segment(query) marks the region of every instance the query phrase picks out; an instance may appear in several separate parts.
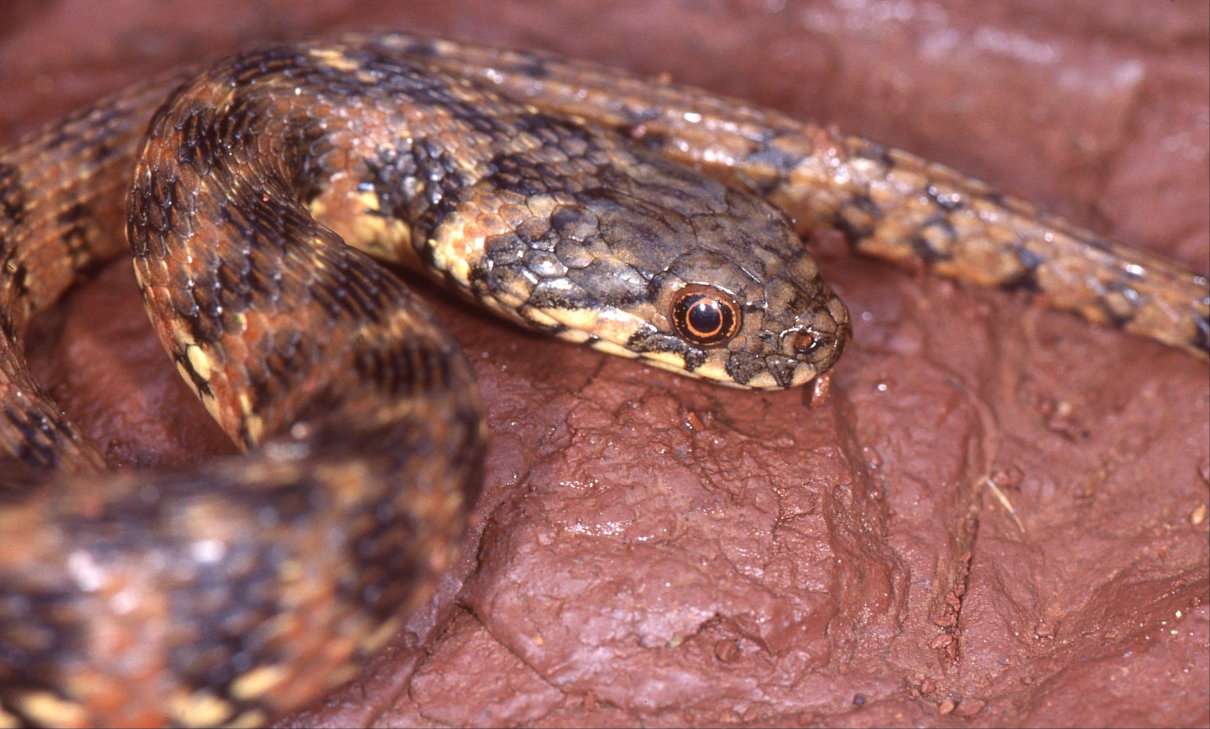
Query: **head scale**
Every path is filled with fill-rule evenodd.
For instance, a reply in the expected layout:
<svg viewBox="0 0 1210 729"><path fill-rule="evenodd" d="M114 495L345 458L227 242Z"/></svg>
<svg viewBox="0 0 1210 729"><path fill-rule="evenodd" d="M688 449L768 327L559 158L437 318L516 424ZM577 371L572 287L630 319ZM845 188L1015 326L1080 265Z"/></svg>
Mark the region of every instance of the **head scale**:
<svg viewBox="0 0 1210 729"><path fill-rule="evenodd" d="M613 148L607 156L615 161L597 169L592 179L538 198L544 211L539 222L526 221L512 234L485 240L484 258L471 282L477 296L491 300L522 320L611 353L640 358L654 366L739 387L776 389L800 385L827 371L838 359L850 329L847 309L819 276L817 266L783 214L755 196L725 186L682 167L634 150Z"/></svg>

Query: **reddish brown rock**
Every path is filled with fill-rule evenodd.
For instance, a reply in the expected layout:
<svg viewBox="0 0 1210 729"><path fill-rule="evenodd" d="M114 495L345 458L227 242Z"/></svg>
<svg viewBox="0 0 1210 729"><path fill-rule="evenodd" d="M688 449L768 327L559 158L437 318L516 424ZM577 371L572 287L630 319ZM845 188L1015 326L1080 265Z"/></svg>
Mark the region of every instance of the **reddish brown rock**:
<svg viewBox="0 0 1210 729"><path fill-rule="evenodd" d="M1209 725L1210 560L1204 511L1210 488L1210 390L1203 362L1038 308L1013 295L976 291L844 256L831 235L812 243L854 313L856 333L824 401L808 409L802 392L759 394L723 390L522 333L438 297L439 310L463 341L481 379L494 437L478 533L439 598L355 684L295 721L333 725L370 721L388 725L886 725ZM346 2L104 5L80 1L14 4L0 24L0 141L157 68L261 40L336 28L389 26L553 50L673 78L841 126L962 169L1113 237L1166 252L1204 273L1210 268L1210 68L1210 13L1204 3L988 1L807 2L415 3L393 9ZM42 323L35 351L40 375L117 464L183 463L228 449L157 349L124 265L119 264Z"/></svg>

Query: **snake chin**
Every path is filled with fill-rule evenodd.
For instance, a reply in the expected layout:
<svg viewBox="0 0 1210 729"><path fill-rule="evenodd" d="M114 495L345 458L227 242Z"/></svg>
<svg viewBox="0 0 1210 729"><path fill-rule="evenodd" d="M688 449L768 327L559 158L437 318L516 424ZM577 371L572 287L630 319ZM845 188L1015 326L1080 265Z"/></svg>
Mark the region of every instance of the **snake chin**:
<svg viewBox="0 0 1210 729"><path fill-rule="evenodd" d="M656 325L663 320L652 311L630 312L619 310L579 312L573 317L565 311L555 313L557 323L563 326L560 336L570 341L588 345L604 353L638 360L650 366L681 375L739 389L777 390L803 386L831 369L839 359L850 334L849 313L837 297L824 288L823 295L812 299L799 299L794 306L771 313L750 300L745 306L749 311L736 335L717 346L697 346L673 330L667 331Z"/></svg>
<svg viewBox="0 0 1210 729"><path fill-rule="evenodd" d="M607 354L631 359L676 374L740 389L778 390L803 386L831 369L838 362L850 334L850 318L846 307L818 277L801 284L768 286L752 285L742 294L713 284L662 281L664 290L648 302L630 308L606 306L593 309L553 309L527 312L532 317L542 315L540 321L565 340L586 345ZM675 314L678 310L663 303L686 291L699 292L709 289L712 296L727 296L739 313L734 333L724 341L703 345L692 342L664 311ZM712 280L707 276L700 276L697 281ZM713 281L720 279L716 269Z"/></svg>

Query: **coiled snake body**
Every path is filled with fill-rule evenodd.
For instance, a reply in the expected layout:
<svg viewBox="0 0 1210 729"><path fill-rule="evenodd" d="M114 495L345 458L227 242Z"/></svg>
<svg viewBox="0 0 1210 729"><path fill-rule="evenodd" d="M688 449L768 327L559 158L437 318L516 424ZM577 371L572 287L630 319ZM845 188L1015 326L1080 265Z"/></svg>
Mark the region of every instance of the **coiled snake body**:
<svg viewBox="0 0 1210 729"><path fill-rule="evenodd" d="M513 321L650 364L740 387L781 388L807 383L836 363L848 334L848 312L823 281L781 208L793 209L803 225L839 227L855 249L972 281L1035 291L1054 305L1205 356L1210 340L1206 279L1039 215L1026 205L906 154L697 92L576 62L391 33L265 48L119 94L0 152L0 446L9 456L0 499L0 724L257 724L305 703L344 679L399 626L399 616L429 598L437 576L450 564L479 484L485 434L469 367L425 307L376 257L424 270ZM187 472L104 474L103 460L38 386L21 355L25 326L94 265L121 252L123 219L141 290L160 340L208 411L247 453Z"/></svg>

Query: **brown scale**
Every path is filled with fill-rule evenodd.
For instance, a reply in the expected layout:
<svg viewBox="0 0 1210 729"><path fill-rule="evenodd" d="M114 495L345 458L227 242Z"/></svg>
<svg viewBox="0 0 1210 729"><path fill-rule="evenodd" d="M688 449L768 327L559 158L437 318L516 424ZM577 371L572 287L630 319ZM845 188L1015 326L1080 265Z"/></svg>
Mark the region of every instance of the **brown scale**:
<svg viewBox="0 0 1210 729"><path fill-rule="evenodd" d="M0 724L258 724L315 699L392 634L401 612L426 600L449 563L479 483L484 433L466 362L422 304L367 254L419 267L512 320L617 354L734 386L776 388L806 383L836 363L848 333L848 314L824 282L780 206L807 227L838 226L857 250L978 283L1031 290L1053 305L1206 356L1207 281L1143 253L1107 244L976 183L906 154L703 93L549 57L390 34L264 49L120 94L0 151L0 451L7 453L0 500ZM97 264L120 254L123 219L154 328L183 376L245 455L213 462L198 471L112 475L30 375L20 351L27 323Z"/></svg>

